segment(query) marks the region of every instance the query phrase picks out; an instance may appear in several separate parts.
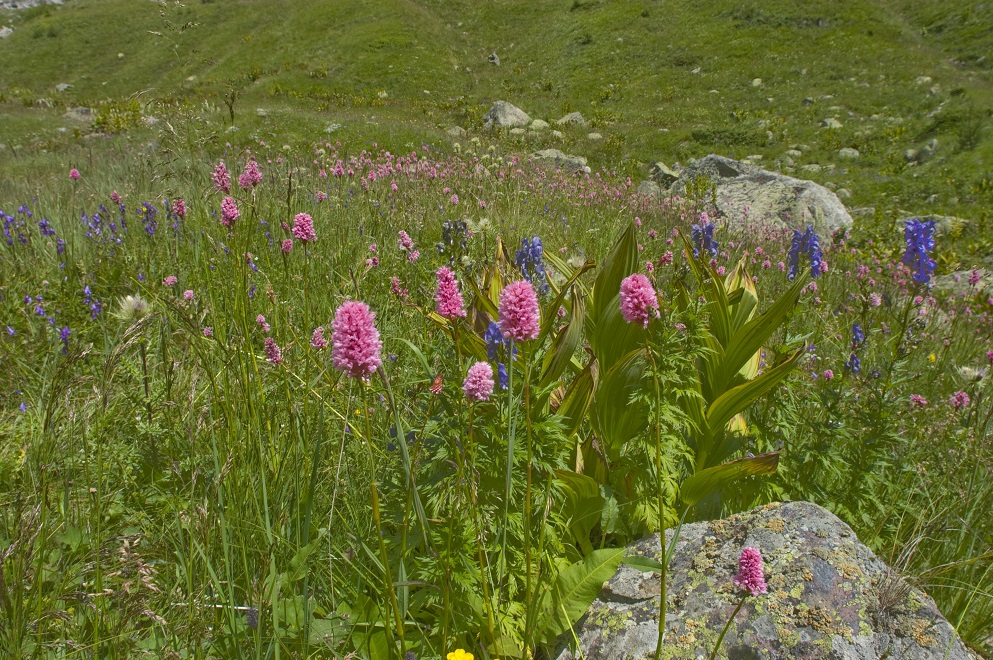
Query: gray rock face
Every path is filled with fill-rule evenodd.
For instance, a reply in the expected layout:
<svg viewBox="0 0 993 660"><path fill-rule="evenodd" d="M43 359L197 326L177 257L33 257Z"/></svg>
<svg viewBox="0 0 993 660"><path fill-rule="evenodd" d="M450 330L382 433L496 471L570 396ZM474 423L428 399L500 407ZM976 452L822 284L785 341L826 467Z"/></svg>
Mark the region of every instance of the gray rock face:
<svg viewBox="0 0 993 660"><path fill-rule="evenodd" d="M667 188L679 178L679 172L669 167L663 162L660 161L653 164L650 169L650 174L653 181Z"/></svg>
<svg viewBox="0 0 993 660"><path fill-rule="evenodd" d="M716 187L717 209L722 216L737 221L744 217L744 208L748 207L748 218L765 219L793 226L811 223L823 238L836 230L852 227L853 220L835 193L811 181L798 179L765 170L755 165L712 154L704 157L682 171L669 191L674 194L685 194L686 184L700 176L707 176Z"/></svg>
<svg viewBox="0 0 993 660"><path fill-rule="evenodd" d="M466 136L466 130L458 126L454 126L446 130L446 134L450 137L455 138L460 138Z"/></svg>
<svg viewBox="0 0 993 660"><path fill-rule="evenodd" d="M717 657L734 659L787 658L854 660L902 659L969 660L971 655L927 595L909 586L862 544L847 525L820 506L803 502L769 505L722 520L691 524L682 529L668 573L666 629L662 658L707 658L744 592L732 583L741 549L749 545L762 551L768 594L748 597L728 630ZM658 636L660 582L658 576L622 565L575 628L585 659L653 658ZM630 546L628 555L662 558L658 534ZM565 647L557 660L574 660L573 650ZM565 633L563 646L573 643L571 634Z"/></svg>
<svg viewBox="0 0 993 660"><path fill-rule="evenodd" d="M585 157L566 154L558 149L545 149L532 153L530 158L536 160L549 161L565 170L572 171L589 171Z"/></svg>
<svg viewBox="0 0 993 660"><path fill-rule="evenodd" d="M986 296L993 292L993 270L986 268L979 268L975 270L964 270L935 277L934 282L935 291L957 295L976 293ZM969 282L974 272L979 279L974 284Z"/></svg>
<svg viewBox="0 0 993 660"><path fill-rule="evenodd" d="M556 124L561 125L573 124L581 126L586 126L586 121L583 117L580 112L573 112L567 114L558 120L557 120Z"/></svg>
<svg viewBox="0 0 993 660"><path fill-rule="evenodd" d="M530 121L529 115L522 110L507 102L503 101L496 101L483 118L485 128L517 128L526 126Z"/></svg>
<svg viewBox="0 0 993 660"><path fill-rule="evenodd" d="M820 122L821 127L830 129L835 130L842 128L842 124L838 120L834 118L826 118Z"/></svg>
<svg viewBox="0 0 993 660"><path fill-rule="evenodd" d="M8 37L13 34L13 29L7 26L0 26L0 39L4 39Z"/></svg>

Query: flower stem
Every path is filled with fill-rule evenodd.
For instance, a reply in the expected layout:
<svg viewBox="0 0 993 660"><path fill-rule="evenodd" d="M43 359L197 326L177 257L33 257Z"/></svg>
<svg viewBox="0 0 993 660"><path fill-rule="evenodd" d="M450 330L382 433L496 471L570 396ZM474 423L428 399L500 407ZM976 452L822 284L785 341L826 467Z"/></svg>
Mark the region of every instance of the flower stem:
<svg viewBox="0 0 993 660"><path fill-rule="evenodd" d="M730 617L726 623L717 641L710 656L710 660L716 660L717 654L722 644L724 638L732 622L742 607L744 602L747 597L747 592L741 599Z"/></svg>

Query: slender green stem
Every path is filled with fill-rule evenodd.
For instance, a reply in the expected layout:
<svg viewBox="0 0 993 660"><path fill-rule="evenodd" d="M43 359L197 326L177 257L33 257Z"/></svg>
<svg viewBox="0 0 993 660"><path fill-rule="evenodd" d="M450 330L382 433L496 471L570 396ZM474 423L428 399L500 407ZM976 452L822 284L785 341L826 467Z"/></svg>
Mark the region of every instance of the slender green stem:
<svg viewBox="0 0 993 660"><path fill-rule="evenodd" d="M654 412L655 422L655 475L657 490L658 526L660 537L660 546L664 553L660 578L660 596L658 634L657 644L654 656L655 660L659 660L664 642L666 629L667 591L667 579L668 557L665 538L665 502L662 472L661 415L659 408L661 401L656 361L646 334L645 346L646 354L651 363L655 408Z"/></svg>
<svg viewBox="0 0 993 660"><path fill-rule="evenodd" d="M504 502L504 511L502 525L502 543L500 567L500 577L498 583L498 588L503 590L507 563L507 538L509 514L509 507L512 494L512 474L514 462L515 437L516 429L516 418L513 399L514 389L514 370L512 362L514 343L512 339L507 354L511 356L508 366L508 422L509 428Z"/></svg>
<svg viewBox="0 0 993 660"><path fill-rule="evenodd" d="M710 656L710 660L715 660L724 638L732 622L742 607L747 597L747 593L742 597L734 611L726 623L714 647Z"/></svg>

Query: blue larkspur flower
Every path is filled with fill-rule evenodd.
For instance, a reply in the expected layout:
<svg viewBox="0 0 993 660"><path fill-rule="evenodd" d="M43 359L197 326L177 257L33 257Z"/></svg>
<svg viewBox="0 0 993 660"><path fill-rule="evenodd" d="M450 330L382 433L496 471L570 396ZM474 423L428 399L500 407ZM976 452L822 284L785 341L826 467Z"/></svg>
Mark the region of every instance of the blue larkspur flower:
<svg viewBox="0 0 993 660"><path fill-rule="evenodd" d="M546 293L549 289L546 273L543 261L543 245L539 237L535 236L530 239L522 239L522 247L516 252L515 261L523 276L526 280L536 286L539 293Z"/></svg>
<svg viewBox="0 0 993 660"><path fill-rule="evenodd" d="M498 363L498 373L499 385L501 389L506 390L508 389L509 377L506 367L503 363Z"/></svg>
<svg viewBox="0 0 993 660"><path fill-rule="evenodd" d="M858 323L854 323L852 329L853 342L853 346L857 347L864 343L865 339L865 334L864 332Z"/></svg>
<svg viewBox="0 0 993 660"><path fill-rule="evenodd" d="M935 222L932 218L924 221L915 218L907 221L904 230L906 249L902 261L913 273L913 280L919 284L927 284L936 268L936 263L929 254L937 245L934 239L935 229Z"/></svg>
<svg viewBox="0 0 993 660"><path fill-rule="evenodd" d="M808 225L805 231L794 230L794 234L787 257L788 270L787 279L791 281L795 279L799 268L800 255L806 256L810 265L811 275L814 279L819 276L823 257L823 252L819 243L819 238L812 225Z"/></svg>
<svg viewBox="0 0 993 660"><path fill-rule="evenodd" d="M860 358L853 352L850 356L849 360L845 363L845 368L852 373L857 376L860 372L861 362Z"/></svg>
<svg viewBox="0 0 993 660"><path fill-rule="evenodd" d="M698 258L701 252L708 252L711 257L716 257L719 252L719 243L713 239L714 224L709 222L700 225L696 224L692 225L691 230L691 237L694 245L693 252L694 257Z"/></svg>

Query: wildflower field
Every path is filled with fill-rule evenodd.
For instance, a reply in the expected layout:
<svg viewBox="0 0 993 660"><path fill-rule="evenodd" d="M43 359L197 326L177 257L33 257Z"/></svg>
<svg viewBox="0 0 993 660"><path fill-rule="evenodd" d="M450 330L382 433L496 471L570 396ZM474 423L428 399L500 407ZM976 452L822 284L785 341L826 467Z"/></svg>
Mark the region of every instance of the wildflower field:
<svg viewBox="0 0 993 660"><path fill-rule="evenodd" d="M549 169L477 140L464 150L422 144L394 153L371 142L276 148L259 141L144 160L111 145L60 163L59 174L0 185L0 653L5 657L548 657L622 560L625 545L657 530L784 500L810 500L838 514L891 566L930 594L965 641L979 652L993 649L993 397L993 293L974 263L940 287L957 246L933 221L916 219L899 226L870 222L830 236L802 217L783 227L764 218L717 218L705 180L685 200L642 197L630 179L608 171L588 174ZM760 555L743 551L741 586L763 592Z"/></svg>

